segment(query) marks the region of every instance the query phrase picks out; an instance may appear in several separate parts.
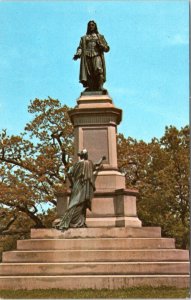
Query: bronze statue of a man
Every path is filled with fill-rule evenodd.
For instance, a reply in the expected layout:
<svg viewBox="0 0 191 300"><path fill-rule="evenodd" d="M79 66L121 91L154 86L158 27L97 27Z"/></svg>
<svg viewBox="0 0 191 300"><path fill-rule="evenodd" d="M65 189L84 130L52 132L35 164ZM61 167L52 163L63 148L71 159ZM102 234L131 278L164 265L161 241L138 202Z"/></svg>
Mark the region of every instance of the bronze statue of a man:
<svg viewBox="0 0 191 300"><path fill-rule="evenodd" d="M105 65L104 52L109 52L109 47L103 35L99 34L96 23L93 21L88 21L87 32L85 36L81 37L80 44L75 55L74 55L73 59L76 60L79 58L81 59L80 70L80 75L79 77L80 81L86 89L85 91L105 91L103 85L106 80L106 69Z"/></svg>

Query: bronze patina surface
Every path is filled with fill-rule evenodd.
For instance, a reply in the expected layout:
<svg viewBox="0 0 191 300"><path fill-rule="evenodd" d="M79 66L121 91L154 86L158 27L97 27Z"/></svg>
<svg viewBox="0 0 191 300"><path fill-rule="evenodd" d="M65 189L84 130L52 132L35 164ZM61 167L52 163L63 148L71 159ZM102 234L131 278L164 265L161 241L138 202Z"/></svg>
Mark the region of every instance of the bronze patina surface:
<svg viewBox="0 0 191 300"><path fill-rule="evenodd" d="M68 208L61 219L58 224L55 224L55 227L60 230L66 230L69 228L76 228L87 227L85 222L86 220L86 210L88 207L91 211L91 202L95 189L95 176L94 171L100 168L102 161L106 158L103 156L98 163L94 164L91 160L88 160L88 153L86 149L83 149L78 155L81 159L73 165L68 176L70 180L72 189L69 203Z"/></svg>
<svg viewBox="0 0 191 300"><path fill-rule="evenodd" d="M81 59L80 68L80 74L79 79L85 88L85 92L94 91L100 91L104 93L108 92L103 88L103 85L106 80L106 69L104 56L104 52L108 52L110 48L109 47L103 35L99 34L96 23L93 21L89 21L87 28L87 33L81 38L79 46L76 53L73 58L74 60Z"/></svg>

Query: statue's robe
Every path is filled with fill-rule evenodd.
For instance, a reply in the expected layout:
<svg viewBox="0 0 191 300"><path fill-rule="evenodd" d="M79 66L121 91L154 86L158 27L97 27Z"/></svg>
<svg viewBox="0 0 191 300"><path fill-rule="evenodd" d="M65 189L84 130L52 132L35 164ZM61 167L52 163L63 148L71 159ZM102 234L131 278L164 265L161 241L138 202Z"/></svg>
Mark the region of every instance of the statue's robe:
<svg viewBox="0 0 191 300"><path fill-rule="evenodd" d="M87 35L86 35L82 37L81 38L80 43L78 48L77 49L77 54L80 53L81 60L80 67L79 81L83 84L84 87L88 86L88 73L89 73L87 64L86 59L86 41ZM104 52L108 52L109 51L109 47L103 35L99 34L97 34L97 36L102 45L104 46L105 50L101 51L99 51L99 56L100 56L102 61L103 75L103 82L107 81L106 80L106 69L104 56Z"/></svg>
<svg viewBox="0 0 191 300"><path fill-rule="evenodd" d="M73 184L70 199L68 208L61 219L61 221L56 226L56 228L62 230L67 229L70 227L74 228L77 227L84 227L86 226L85 222L86 218L86 210L88 207L91 211L91 202L95 188L94 177L93 173L94 169L94 164L89 160L81 160L73 165L70 171L70 176L72 180Z"/></svg>

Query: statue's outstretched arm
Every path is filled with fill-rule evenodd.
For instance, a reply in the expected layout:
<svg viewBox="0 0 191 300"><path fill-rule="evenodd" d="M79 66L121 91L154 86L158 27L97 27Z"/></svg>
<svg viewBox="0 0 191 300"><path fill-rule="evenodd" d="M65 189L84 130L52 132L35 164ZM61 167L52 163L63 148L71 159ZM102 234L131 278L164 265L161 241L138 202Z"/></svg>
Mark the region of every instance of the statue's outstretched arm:
<svg viewBox="0 0 191 300"><path fill-rule="evenodd" d="M73 60L76 60L81 57L82 51L82 38L80 41L79 47L77 49L76 53L73 58Z"/></svg>
<svg viewBox="0 0 191 300"><path fill-rule="evenodd" d="M106 158L104 155L99 161L94 164L95 169L96 168L100 167L103 161L107 159Z"/></svg>
<svg viewBox="0 0 191 300"><path fill-rule="evenodd" d="M73 167L70 167L69 171L67 172L66 177L69 181L70 183L70 188L74 187L73 186L73 178L72 174L73 170Z"/></svg>

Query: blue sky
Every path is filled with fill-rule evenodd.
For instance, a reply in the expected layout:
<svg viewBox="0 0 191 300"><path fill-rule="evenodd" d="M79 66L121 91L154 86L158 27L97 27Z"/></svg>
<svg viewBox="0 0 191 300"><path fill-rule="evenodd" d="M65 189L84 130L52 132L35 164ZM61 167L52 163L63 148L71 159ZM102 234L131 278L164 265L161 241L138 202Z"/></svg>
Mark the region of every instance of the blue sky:
<svg viewBox="0 0 191 300"><path fill-rule="evenodd" d="M44 99L49 96L59 100L64 104L73 107L83 88L78 81L79 71L79 60L75 62L72 58L80 41L80 37L85 34L88 21L94 19L97 23L99 32L104 35L110 47L110 52L105 54L107 73L107 81L105 85L116 106L123 109L123 120L117 131L140 140L150 141L152 137L160 138L163 134L166 125L174 125L179 128L189 123L189 67L188 63L189 41L189 18L188 14L189 6L189 1L144 0L140 1L0 1L0 129L7 128L9 134L19 134L31 117L26 110L30 100L37 98Z"/></svg>

